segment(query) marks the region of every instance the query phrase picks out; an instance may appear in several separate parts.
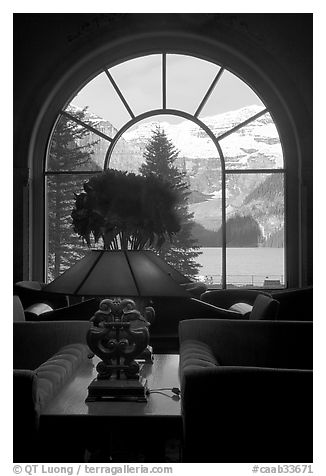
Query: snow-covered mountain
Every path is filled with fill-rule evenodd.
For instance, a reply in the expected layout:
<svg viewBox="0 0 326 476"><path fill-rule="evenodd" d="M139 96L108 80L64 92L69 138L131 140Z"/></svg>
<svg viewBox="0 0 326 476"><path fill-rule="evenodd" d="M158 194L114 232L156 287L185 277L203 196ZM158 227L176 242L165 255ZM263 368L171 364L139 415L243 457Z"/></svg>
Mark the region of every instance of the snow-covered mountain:
<svg viewBox="0 0 326 476"><path fill-rule="evenodd" d="M147 143L150 138L155 127L159 125L180 152L181 161L188 171L192 170L195 160L214 159L218 156L217 151L212 141L205 131L192 121L184 120L176 124L154 118L150 121L138 123L123 134L117 145L117 149L113 152L115 166L122 169L128 168L124 162L126 158L126 150L129 156L130 166L136 171L143 160L143 153ZM277 131L270 115L266 113L255 121L243 127L220 141L227 168L242 167L240 168L282 167L282 151ZM261 106L251 105L237 110L202 118L202 122L210 128L216 137L228 131L261 111ZM95 126L100 131L112 138L117 131L111 123L89 112L88 118ZM99 165L103 163L103 152L108 148L108 141L100 138L99 145L94 152L94 159Z"/></svg>
<svg viewBox="0 0 326 476"><path fill-rule="evenodd" d="M255 121L240 129L221 141L222 150L227 162L231 164L240 163L244 166L251 166L263 156L269 161L271 166L282 166L282 152L276 128L269 114L267 113ZM172 124L166 121L154 121L140 123L125 133L123 137L129 144L136 145L142 150L151 135L152 131L158 123L180 152L181 157L188 159L208 159L216 156L216 149L212 141L203 129L196 124L188 120L184 120L177 124ZM260 112L261 107L253 105L238 110L203 118L202 122L210 128L217 137Z"/></svg>
<svg viewBox="0 0 326 476"><path fill-rule="evenodd" d="M179 151L179 158L176 165L186 173L191 191L205 194L210 194L211 198L190 205L195 220L206 228L212 230L217 230L221 223L221 163L214 143L203 129L190 120L182 120L176 124L160 120L159 116L149 121L141 121L124 133L114 149L110 162L110 167L137 173L143 161L143 153L154 129L158 124ZM220 141L221 148L224 156L226 169L259 169L283 167L283 155L278 133L270 114L266 113L254 121L242 127ZM268 177L264 174L228 174L227 179L227 217L251 208L248 204L244 205L245 198ZM253 116L262 110L261 106L251 105L240 109L212 116L201 118L202 122L208 126L217 138ZM266 237L282 226L283 220L282 214L272 220L260 214L259 223ZM89 114L89 118L97 129L112 138L117 131L111 123L93 114ZM102 167L104 163L105 154L109 144L105 139L100 138L94 149L93 160ZM92 141L99 138L92 134ZM253 207L252 213L254 217L256 207Z"/></svg>

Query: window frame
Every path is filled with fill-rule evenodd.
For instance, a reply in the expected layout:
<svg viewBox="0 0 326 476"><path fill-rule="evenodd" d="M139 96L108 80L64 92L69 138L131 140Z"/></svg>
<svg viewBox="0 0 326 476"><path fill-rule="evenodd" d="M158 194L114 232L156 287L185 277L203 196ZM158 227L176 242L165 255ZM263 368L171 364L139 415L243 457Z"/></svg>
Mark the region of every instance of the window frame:
<svg viewBox="0 0 326 476"><path fill-rule="evenodd" d="M71 88L72 81L68 84L69 88L64 88L58 83L56 90L51 99L45 106L43 112L43 118L48 119L41 124L39 122L34 129L35 130L33 148L34 153L31 166L33 178L33 184L30 203L30 216L32 217L30 230L31 234L30 239L30 259L31 279L44 280L45 265L45 255L40 256L40 249L44 249L46 241L44 232L45 228L44 226L46 198L44 184L42 179L45 175L45 161L44 159L47 155L49 144L49 129L53 130L56 121L58 117L58 108L53 106L59 104L61 99L61 104L68 104L76 93L77 90L82 88L89 81L98 74L101 69L98 69L86 78L85 72L93 65L94 69L94 57L92 62L86 61L87 69L84 64L80 66L84 73L84 80L80 81L80 72L74 71L74 83L79 77L79 88ZM262 99L265 105L268 101L267 95L271 98L267 112L271 114L273 120L278 130L283 152L284 165L283 169L271 169L272 173L284 173L284 186L285 194L284 198L285 244L285 254L284 271L286 278L286 286L299 286L301 277L300 272L300 260L297 259L300 248L300 235L297 231L299 227L299 220L296 220L298 209L292 215L292 220L288 220L288 216L289 202L298 203L294 197L298 196L298 180L293 181L291 187L288 187L288 177L289 173L294 176L297 163L297 158L301 155L298 153L295 158L288 153L289 146L284 147L282 129L279 125L278 120L282 111L282 100L277 104L279 95L271 85L271 80L265 83L265 91L270 88L269 94L263 95L264 91L257 93L258 88L254 88L248 79L244 82ZM214 51L212 56L212 47L210 53L205 49L206 55L197 52L195 47L193 52L192 49L188 44L187 49L174 49L166 47L158 49L145 50L137 44L138 52L133 54L130 52L126 55L116 52L118 57L110 63L110 67L133 58L141 56L160 53L163 54L184 54L196 57L213 62L219 66L223 63L223 56L230 55L229 62L232 63L232 55L229 51L225 51L220 44L221 57L217 63L218 52ZM242 75L228 64L226 62L224 66L229 71L236 75L243 80L244 71ZM235 55L238 62L250 69L253 67L245 61L243 57ZM262 71L254 70L254 75L258 76L260 80L256 82L259 85L262 79L266 79ZM284 142L297 145L297 143L294 130L290 136L290 140ZM288 245L290 236L295 236L299 238L292 244L290 254ZM268 173L269 169L258 169L257 171L253 170L252 173L260 172L263 173ZM250 169L244 169L236 173L249 173ZM201 42L195 39L193 46L198 46ZM168 40L163 37L159 40L165 44ZM158 114L163 114L167 111L160 109ZM108 67L107 59L102 63ZM130 42L126 49L132 49ZM105 55L106 59L108 53L106 48ZM223 273L226 280L226 269ZM103 51L101 51L99 56L103 55ZM41 195L44 200L39 200ZM64 95L66 100L62 101ZM98 65L98 57L96 61ZM291 122L289 121L287 128ZM70 89L70 94L67 94ZM50 127L52 121L52 127Z"/></svg>

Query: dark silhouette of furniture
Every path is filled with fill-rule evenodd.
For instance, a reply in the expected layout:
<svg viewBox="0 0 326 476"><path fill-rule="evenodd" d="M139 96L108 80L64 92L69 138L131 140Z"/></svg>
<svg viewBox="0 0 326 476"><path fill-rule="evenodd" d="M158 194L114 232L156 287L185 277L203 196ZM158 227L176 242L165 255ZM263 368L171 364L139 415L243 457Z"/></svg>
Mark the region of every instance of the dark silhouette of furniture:
<svg viewBox="0 0 326 476"><path fill-rule="evenodd" d="M47 283L36 281L19 281L14 284L13 289L13 294L19 296L22 303L24 309L36 303L44 303L49 305L53 308L51 309L67 306L68 302L66 296L62 295L56 295L52 293L49 293L43 290Z"/></svg>
<svg viewBox="0 0 326 476"><path fill-rule="evenodd" d="M203 293L200 298L203 301L223 309L229 309L233 305L237 303L242 302L247 304L252 305L259 294L263 294L267 296L272 296L268 293L259 291L260 290L244 289L223 289L219 290L210 290Z"/></svg>
<svg viewBox="0 0 326 476"><path fill-rule="evenodd" d="M225 320L201 320L185 320L180 323L180 366L182 401L182 413L184 429L184 448L183 461L188 462L271 462L279 463L293 461L300 463L312 463L312 322Z"/></svg>
<svg viewBox="0 0 326 476"><path fill-rule="evenodd" d="M278 290L271 291L272 297L280 302L280 308L278 318L280 320L313 321L313 286L309 286L309 287Z"/></svg>
<svg viewBox="0 0 326 476"><path fill-rule="evenodd" d="M17 295L14 299L13 346L13 435L14 439L13 450L14 462L36 462L39 452L39 420L41 411L61 389L73 375L81 363L88 359L89 350L86 344L86 335L89 325L87 321L79 321L25 322L23 309Z"/></svg>
<svg viewBox="0 0 326 476"><path fill-rule="evenodd" d="M92 298L70 306L66 306L54 309L46 309L43 303L37 303L28 307L25 311L26 320L33 321L51 321L74 320L89 320L99 308L99 304L101 300L96 298Z"/></svg>
<svg viewBox="0 0 326 476"><path fill-rule="evenodd" d="M150 327L150 343L153 347L155 353L179 353L179 345L178 330L179 322L185 319L193 319L210 318L208 319L220 318L220 311L214 306L195 298L162 298L156 297L151 299L151 304L155 311L155 319L153 323Z"/></svg>
<svg viewBox="0 0 326 476"><path fill-rule="evenodd" d="M179 345L178 330L179 322L185 319L202 319L200 318L212 319L231 318L236 319L246 317L235 311L226 311L203 301L193 298L157 298L151 299L148 303L155 309L155 318L149 328L150 334L150 343L155 353L179 353ZM38 314L38 308L42 311L43 306L39 304L32 306L25 310L26 320L36 321L89 320L98 309L99 299L91 299L68 307L51 310L53 311ZM277 311L277 302L272 300L270 297L266 297L266 301L257 303L251 318L263 318L274 319Z"/></svg>
<svg viewBox="0 0 326 476"><path fill-rule="evenodd" d="M279 307L279 302L268 295L257 293L254 298L254 295L250 295L250 300L254 299L251 306L248 302L237 302L225 309L214 304L216 311L216 318L225 319L269 320L274 320L277 318ZM203 298L205 298L204 294Z"/></svg>
<svg viewBox="0 0 326 476"><path fill-rule="evenodd" d="M146 303L154 307L155 317L149 329L150 333L150 345L152 345L155 353L177 353L179 349L178 330L179 321L184 319L195 318L219 318L219 313L215 307L195 298L183 298L176 297L172 298L153 298ZM38 303L31 306L25 310L26 320L33 321L42 321L83 320L89 320L98 309L100 299L89 299L80 303L44 312L44 303Z"/></svg>
<svg viewBox="0 0 326 476"><path fill-rule="evenodd" d="M280 303L277 319L282 320L308 321L313 320L313 287L311 287L273 290L269 291L265 291L246 289L213 290L207 291L200 296L203 301L224 309L228 309L232 306L238 303L244 303L253 306L255 300L258 295L263 295L271 297Z"/></svg>

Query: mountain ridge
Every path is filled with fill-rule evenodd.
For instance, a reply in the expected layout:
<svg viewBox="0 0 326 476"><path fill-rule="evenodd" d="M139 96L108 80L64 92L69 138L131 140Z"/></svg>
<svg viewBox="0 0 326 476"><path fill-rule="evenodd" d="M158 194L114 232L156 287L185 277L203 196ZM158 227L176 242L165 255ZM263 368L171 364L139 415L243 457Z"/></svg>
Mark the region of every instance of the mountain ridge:
<svg viewBox="0 0 326 476"><path fill-rule="evenodd" d="M161 116L155 116L154 120L137 123L124 133L117 143L112 153L109 166L121 170L137 173L144 160L143 155L152 130L159 124L179 152L179 157L176 162L176 166L185 173L191 192L197 198L190 201L189 210L194 213L194 221L207 230L217 232L221 225L221 163L216 147L204 130L195 123L186 119L174 124L159 120ZM282 150L277 131L268 111L256 120L242 127L220 141L227 170L263 169L259 174L226 174L226 207L227 218L236 214L252 216L258 222L265 240L282 229L284 217L284 205L279 196L275 197L278 209L271 207L271 195L264 190L256 200L252 198L255 190L268 179L269 175L264 173L264 169L283 168L283 159ZM232 129L264 109L260 106L253 105L213 116L208 116L200 119L218 136ZM114 135L118 132L111 123L89 112L89 121L107 135ZM93 160L103 168L104 159L108 144L105 139L100 138L94 149ZM204 235L201 229L200 236Z"/></svg>

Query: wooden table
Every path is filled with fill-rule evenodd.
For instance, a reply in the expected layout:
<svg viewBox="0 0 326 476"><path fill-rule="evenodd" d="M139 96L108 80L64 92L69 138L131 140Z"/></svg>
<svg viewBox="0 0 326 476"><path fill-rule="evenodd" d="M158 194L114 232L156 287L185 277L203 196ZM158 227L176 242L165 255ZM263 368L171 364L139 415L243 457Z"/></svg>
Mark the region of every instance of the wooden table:
<svg viewBox="0 0 326 476"><path fill-rule="evenodd" d="M72 379L41 413L40 426L44 458L50 461L57 461L80 462L81 455L80 451L100 444L110 446L122 436L123 443L126 447L141 442L147 450L147 458L157 461L162 461L162 446L164 437L168 434L180 436L182 430L181 407L180 401L170 390L162 390L166 395L158 393L150 393L147 402L127 402L115 401L85 402L88 393L87 388L97 374L95 367L99 359L95 357L81 365ZM180 387L179 378L179 355L154 355L154 365L145 364L142 370L142 376L147 377L147 385L150 390L162 388Z"/></svg>

